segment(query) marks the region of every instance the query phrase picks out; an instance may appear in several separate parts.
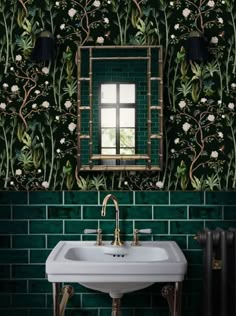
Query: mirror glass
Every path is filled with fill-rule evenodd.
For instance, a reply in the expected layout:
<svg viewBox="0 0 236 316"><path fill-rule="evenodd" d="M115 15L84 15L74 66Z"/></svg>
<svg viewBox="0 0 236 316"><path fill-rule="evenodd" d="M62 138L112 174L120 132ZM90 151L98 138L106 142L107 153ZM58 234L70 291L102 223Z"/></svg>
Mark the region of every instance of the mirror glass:
<svg viewBox="0 0 236 316"><path fill-rule="evenodd" d="M86 46L78 48L78 163L78 171L101 170L161 170L162 164L163 130L162 125L163 109L162 46L100 46L96 47Z"/></svg>

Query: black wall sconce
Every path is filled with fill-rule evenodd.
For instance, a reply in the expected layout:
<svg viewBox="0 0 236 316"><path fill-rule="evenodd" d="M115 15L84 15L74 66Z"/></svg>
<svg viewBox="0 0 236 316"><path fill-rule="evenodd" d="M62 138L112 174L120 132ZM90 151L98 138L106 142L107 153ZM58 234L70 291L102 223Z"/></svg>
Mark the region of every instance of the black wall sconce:
<svg viewBox="0 0 236 316"><path fill-rule="evenodd" d="M185 48L186 52L186 57L187 61L201 62L205 62L207 60L208 56L207 44L206 40L202 34L196 31L192 31L189 35L189 37L186 42Z"/></svg>
<svg viewBox="0 0 236 316"><path fill-rule="evenodd" d="M32 59L36 62L49 62L54 60L56 52L56 47L54 38L51 33L51 32L45 30L40 33L36 41L35 46L33 49L32 54Z"/></svg>

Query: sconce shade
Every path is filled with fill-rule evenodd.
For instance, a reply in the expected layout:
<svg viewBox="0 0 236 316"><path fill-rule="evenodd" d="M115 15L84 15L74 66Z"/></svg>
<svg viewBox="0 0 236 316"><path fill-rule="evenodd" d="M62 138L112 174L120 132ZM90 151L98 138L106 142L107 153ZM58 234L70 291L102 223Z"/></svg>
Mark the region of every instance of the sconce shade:
<svg viewBox="0 0 236 316"><path fill-rule="evenodd" d="M205 39L199 32L195 31L194 31L192 32L191 32L185 46L186 53L186 57L187 61L203 62L207 60L208 56L208 53L206 45L207 44Z"/></svg>
<svg viewBox="0 0 236 316"><path fill-rule="evenodd" d="M33 49L32 54L32 59L37 62L48 62L54 60L56 51L55 46L55 41L52 35L49 31L44 31L40 33L36 41L35 46Z"/></svg>

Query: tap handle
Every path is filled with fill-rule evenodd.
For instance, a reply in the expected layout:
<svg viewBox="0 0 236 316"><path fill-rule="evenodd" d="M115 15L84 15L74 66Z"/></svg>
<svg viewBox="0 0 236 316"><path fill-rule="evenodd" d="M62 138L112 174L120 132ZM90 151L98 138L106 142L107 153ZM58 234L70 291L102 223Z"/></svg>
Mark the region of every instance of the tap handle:
<svg viewBox="0 0 236 316"><path fill-rule="evenodd" d="M99 231L97 229L84 229L84 234L95 234Z"/></svg>
<svg viewBox="0 0 236 316"><path fill-rule="evenodd" d="M152 229L140 229L139 228L138 233L145 234L151 234L152 233Z"/></svg>

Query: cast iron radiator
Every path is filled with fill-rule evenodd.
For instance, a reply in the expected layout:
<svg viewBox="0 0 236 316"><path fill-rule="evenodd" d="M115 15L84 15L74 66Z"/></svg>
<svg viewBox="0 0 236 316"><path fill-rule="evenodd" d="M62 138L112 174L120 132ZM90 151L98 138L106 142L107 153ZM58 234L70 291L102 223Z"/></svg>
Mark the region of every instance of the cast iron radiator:
<svg viewBox="0 0 236 316"><path fill-rule="evenodd" d="M203 303L202 316L236 316L236 229L232 228L225 230L218 228L214 230L205 229L204 231L198 232L195 238L201 245L203 249Z"/></svg>

